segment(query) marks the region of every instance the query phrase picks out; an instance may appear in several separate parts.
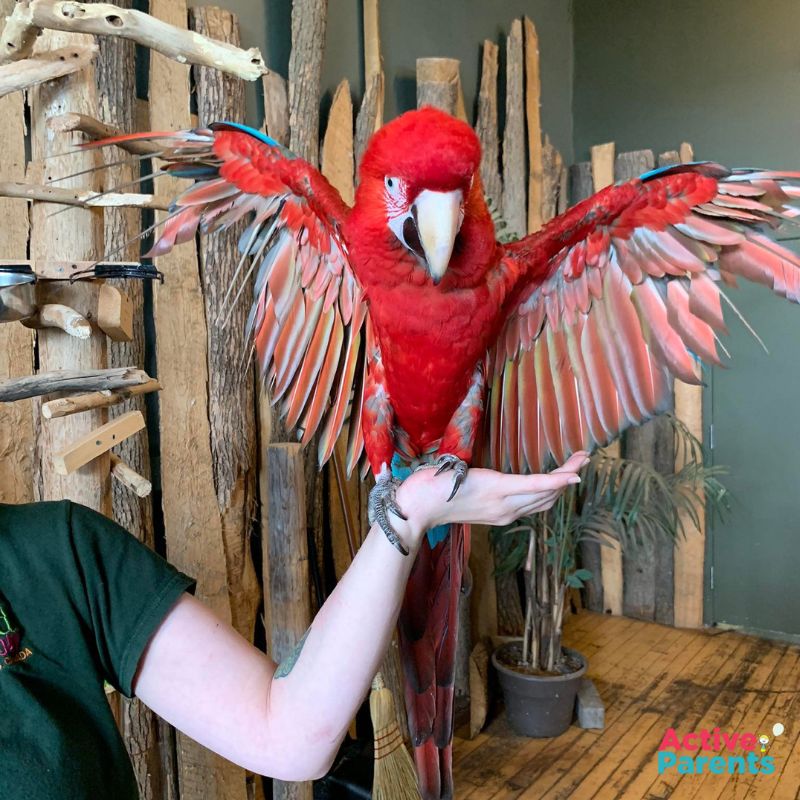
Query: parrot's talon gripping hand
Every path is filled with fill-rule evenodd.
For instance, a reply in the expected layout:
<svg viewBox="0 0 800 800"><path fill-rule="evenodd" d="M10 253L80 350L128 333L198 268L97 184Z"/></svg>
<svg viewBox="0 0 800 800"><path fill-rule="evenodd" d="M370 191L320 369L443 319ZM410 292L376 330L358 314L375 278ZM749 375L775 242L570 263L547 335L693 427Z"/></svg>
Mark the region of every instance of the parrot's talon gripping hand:
<svg viewBox="0 0 800 800"><path fill-rule="evenodd" d="M465 461L452 454L444 454L438 457L434 465L438 467L435 474L438 475L446 471L453 470L454 474L454 481L453 488L447 502L450 502L455 496L466 477L468 470L468 466Z"/></svg>
<svg viewBox="0 0 800 800"><path fill-rule="evenodd" d="M407 556L410 552L403 544L389 519L389 511L403 520L408 520L396 503L396 492L401 482L392 476L391 472L387 471L378 476L375 487L370 491L368 506L368 516L370 524L377 523L384 533L389 541L402 555Z"/></svg>

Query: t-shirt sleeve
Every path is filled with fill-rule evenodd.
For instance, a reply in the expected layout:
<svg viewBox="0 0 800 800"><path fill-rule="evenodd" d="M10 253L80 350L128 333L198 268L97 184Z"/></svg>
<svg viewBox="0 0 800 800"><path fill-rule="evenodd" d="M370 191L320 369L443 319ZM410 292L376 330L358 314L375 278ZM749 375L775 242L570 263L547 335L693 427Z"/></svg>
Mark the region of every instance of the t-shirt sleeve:
<svg viewBox="0 0 800 800"><path fill-rule="evenodd" d="M194 592L195 581L179 571L110 519L84 506L70 503L70 535L84 585L90 623L96 640L97 652L107 681L128 697L132 697L132 683L143 651L157 628L184 591Z"/></svg>

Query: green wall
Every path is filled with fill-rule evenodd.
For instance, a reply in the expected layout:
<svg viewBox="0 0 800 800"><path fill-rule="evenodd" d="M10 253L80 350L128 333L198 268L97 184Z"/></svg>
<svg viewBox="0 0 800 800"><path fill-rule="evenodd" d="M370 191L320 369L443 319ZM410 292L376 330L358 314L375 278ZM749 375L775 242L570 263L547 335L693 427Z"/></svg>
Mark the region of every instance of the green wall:
<svg viewBox="0 0 800 800"><path fill-rule="evenodd" d="M468 113L473 112L480 76L481 43L486 38L503 43L510 21L526 13L534 20L539 34L542 83L542 126L568 161L572 154L572 27L569 3L565 0L502 0L498 2L471 0L383 0L380 4L380 28L387 84L386 119L415 106L415 62L418 57L437 56L460 59L462 81ZM327 108L336 85L344 77L349 78L357 102L364 92L361 0L329 0L327 41L323 70L323 112ZM291 0L225 0L224 5L240 15L243 45L260 47L270 67L285 75L289 59Z"/></svg>
<svg viewBox="0 0 800 800"><path fill-rule="evenodd" d="M647 0L574 0L574 150L577 161L587 158L590 145L614 139L619 150L651 147L657 152L676 147L682 139L692 142L697 156L729 164L771 166L796 164L798 160L800 92L800 3L795 0L670 0L658 3Z"/></svg>

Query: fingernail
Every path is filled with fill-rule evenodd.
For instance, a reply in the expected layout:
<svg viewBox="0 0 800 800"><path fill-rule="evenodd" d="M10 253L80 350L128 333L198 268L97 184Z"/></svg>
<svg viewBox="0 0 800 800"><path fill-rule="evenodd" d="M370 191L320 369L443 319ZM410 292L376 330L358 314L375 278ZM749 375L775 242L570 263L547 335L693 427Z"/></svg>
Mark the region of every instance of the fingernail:
<svg viewBox="0 0 800 800"><path fill-rule="evenodd" d="M568 481L569 484L576 484L581 482L581 480L579 476L575 475L571 477L570 477Z"/></svg>

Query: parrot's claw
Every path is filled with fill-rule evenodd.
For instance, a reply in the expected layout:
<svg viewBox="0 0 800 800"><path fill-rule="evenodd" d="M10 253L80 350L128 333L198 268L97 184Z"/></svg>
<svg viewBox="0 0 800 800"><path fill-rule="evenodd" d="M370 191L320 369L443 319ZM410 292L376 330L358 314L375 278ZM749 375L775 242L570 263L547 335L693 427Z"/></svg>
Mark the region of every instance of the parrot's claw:
<svg viewBox="0 0 800 800"><path fill-rule="evenodd" d="M449 502L454 498L460 487L466 477L468 470L468 466L466 462L454 455L450 454L444 454L438 457L434 465L438 467L436 476L446 471L453 470L454 474L454 481L453 488L447 502Z"/></svg>
<svg viewBox="0 0 800 800"><path fill-rule="evenodd" d="M402 520L406 520L407 518L396 503L396 491L401 482L388 474L385 478L379 477L369 496L368 509L368 516L370 524L378 524L391 544L403 555L408 555L409 551L403 544L397 533L393 528L389 519L389 512L393 513Z"/></svg>

